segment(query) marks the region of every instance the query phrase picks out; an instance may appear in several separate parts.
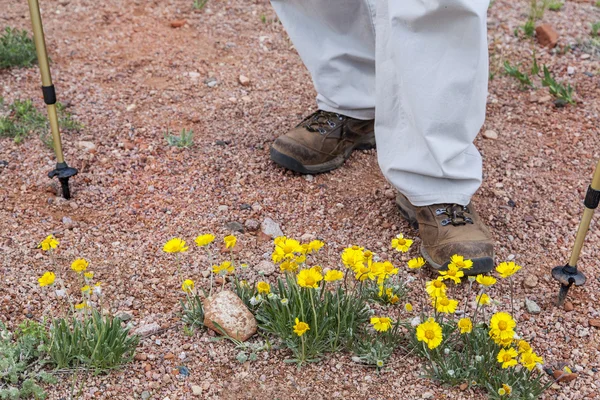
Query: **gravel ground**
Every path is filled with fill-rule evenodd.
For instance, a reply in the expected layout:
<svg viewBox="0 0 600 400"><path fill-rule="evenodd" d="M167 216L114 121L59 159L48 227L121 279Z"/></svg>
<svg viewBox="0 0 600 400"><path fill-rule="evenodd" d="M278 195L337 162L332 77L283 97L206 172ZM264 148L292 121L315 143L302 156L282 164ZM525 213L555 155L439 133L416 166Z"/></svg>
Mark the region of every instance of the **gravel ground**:
<svg viewBox="0 0 600 400"><path fill-rule="evenodd" d="M342 169L312 178L283 171L268 160L268 145L314 108L314 93L309 76L268 2L261 0L209 1L204 11L193 11L191 0L135 1L43 0L42 5L46 35L58 97L85 127L81 133L63 135L67 161L81 171L72 181L73 200L66 201L56 196L56 185L45 177L54 164L53 154L34 136L20 146L0 137L0 159L10 163L0 171L0 319L11 327L27 317L39 318L51 303L36 285L36 278L48 268L48 258L34 247L47 234L54 233L62 243L57 259L65 266L76 257L85 257L104 285L111 311L131 313L135 327L156 323L163 329L142 341L136 362L107 376L85 376L82 398L119 399L185 399L192 398L192 384L203 389L199 397L212 399L293 398L447 399L484 398L483 392L443 387L421 378L416 357L399 353L381 374L353 363L346 353L300 369L281 362L289 355L281 350L262 353L254 363L238 364L232 344L214 341L208 332L186 337L178 320L180 288L172 260L160 251L162 244L174 235L190 239L203 232L227 235L226 222L274 219L288 236L312 235L328 242L322 265L336 266L340 249L355 242L400 262L387 246L396 233L416 236L396 211L393 192L378 169L375 151L356 152ZM546 399L597 398L600 385L600 334L588 321L599 316L600 229L594 220L580 262L589 282L568 294L574 310L567 312L552 305L558 289L549 269L567 261L583 206L582 199L600 153L598 55L581 44L590 39L590 24L600 19L600 9L585 1L568 1L560 12L546 12L544 17L561 35L559 46L573 45L571 52L552 52L535 45L539 64L546 63L557 78L576 86L578 105L555 109L544 90L522 91L514 80L498 72L490 83L487 121L481 132L495 130L498 139L475 139L484 157L485 180L474 200L495 234L498 260L513 259L524 267L518 279L532 279L532 289L519 284L516 317L521 331L548 362L565 362L580 372L577 380L550 389ZM504 62L530 64L532 43L515 37L512 31L526 19L528 1L497 0L489 12L489 40L493 71ZM31 98L42 109L37 68L0 71L0 95L7 100ZM270 254L271 242L251 231L238 235L242 247L238 257L253 266ZM0 29L8 26L31 29L26 2L0 0ZM195 130L195 145L189 149L169 148L163 137L167 127L176 132L183 128ZM207 259L196 250L184 257L191 276L201 282ZM66 398L73 379L66 374L60 384L49 387L50 399ZM529 315L522 303L527 296L543 308L540 315ZM181 364L190 369L190 377L175 374ZM185 19L184 27L172 28L171 21ZM492 292L495 299L506 300L506 293ZM240 83L240 74L250 78L245 86Z"/></svg>

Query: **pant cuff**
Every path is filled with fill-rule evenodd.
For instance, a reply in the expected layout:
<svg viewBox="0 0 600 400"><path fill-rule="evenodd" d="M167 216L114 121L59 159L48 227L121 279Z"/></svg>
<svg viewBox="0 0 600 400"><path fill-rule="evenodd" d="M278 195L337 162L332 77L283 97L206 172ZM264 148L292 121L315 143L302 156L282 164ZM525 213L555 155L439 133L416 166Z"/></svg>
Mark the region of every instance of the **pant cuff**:
<svg viewBox="0 0 600 400"><path fill-rule="evenodd" d="M357 109L349 110L338 108L332 107L322 102L317 101L317 105L319 109L324 111L337 113L346 116L356 119L363 120L371 120L375 119L375 109Z"/></svg>
<svg viewBox="0 0 600 400"><path fill-rule="evenodd" d="M471 200L472 196L463 194L453 193L439 194L441 193L429 194L422 194L418 195L403 193L408 199L412 205L420 207L423 206L428 206L434 204L451 204L468 205Z"/></svg>

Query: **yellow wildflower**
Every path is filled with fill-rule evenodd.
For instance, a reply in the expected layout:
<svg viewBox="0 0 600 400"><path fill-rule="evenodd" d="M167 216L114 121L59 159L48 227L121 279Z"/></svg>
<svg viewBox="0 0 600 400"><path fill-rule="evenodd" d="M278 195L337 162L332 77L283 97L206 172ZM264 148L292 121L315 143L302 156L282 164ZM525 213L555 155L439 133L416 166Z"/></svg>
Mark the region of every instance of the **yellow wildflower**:
<svg viewBox="0 0 600 400"><path fill-rule="evenodd" d="M506 390L502 387L498 389L498 393L501 397L502 396L506 395Z"/></svg>
<svg viewBox="0 0 600 400"><path fill-rule="evenodd" d="M391 244L392 248L400 252L406 253L410 248L413 243L413 240L405 238L404 238L403 234L398 234L393 240L392 238Z"/></svg>
<svg viewBox="0 0 600 400"><path fill-rule="evenodd" d="M299 266L298 263L293 260L289 261L285 261L280 264L280 269L282 272L286 271L293 272L295 273L298 269Z"/></svg>
<svg viewBox="0 0 600 400"><path fill-rule="evenodd" d="M364 254L363 250L357 246L353 246L345 249L344 250L341 255L341 258L344 265L355 272L360 268L364 267L364 262L367 261Z"/></svg>
<svg viewBox="0 0 600 400"><path fill-rule="evenodd" d="M201 247L206 246L214 241L215 237L213 234L204 234L197 236L195 239L195 243L199 246Z"/></svg>
<svg viewBox="0 0 600 400"><path fill-rule="evenodd" d="M531 350L528 351L523 353L522 352L520 359L521 364L531 372L536 365L537 364L543 364L543 359L536 354L536 353Z"/></svg>
<svg viewBox="0 0 600 400"><path fill-rule="evenodd" d="M74 306L76 310L80 310L79 311L84 309L88 307L88 305L84 300L84 302L77 304Z"/></svg>
<svg viewBox="0 0 600 400"><path fill-rule="evenodd" d="M48 271L43 274L38 280L40 287L43 287L53 285L55 280L55 274L52 272Z"/></svg>
<svg viewBox="0 0 600 400"><path fill-rule="evenodd" d="M509 313L503 312L498 312L491 317L490 324L490 329L489 334L496 343L504 345L508 343L512 342L514 335L513 329L516 327L516 323Z"/></svg>
<svg viewBox="0 0 600 400"><path fill-rule="evenodd" d="M94 273L90 271L91 272L85 272L84 275L85 279L91 280L92 278L93 280L94 274Z"/></svg>
<svg viewBox="0 0 600 400"><path fill-rule="evenodd" d="M422 258L424 257L416 257L418 258L414 258L408 261L408 267L411 269L419 269L425 265L425 260Z"/></svg>
<svg viewBox="0 0 600 400"><path fill-rule="evenodd" d="M503 390L504 388L505 393L509 395L510 395L512 391L512 387L511 386L507 384L503 384L502 387Z"/></svg>
<svg viewBox="0 0 600 400"><path fill-rule="evenodd" d="M473 327L472 322L469 318L461 318L458 322L457 326L460 328L461 334L467 333L471 332Z"/></svg>
<svg viewBox="0 0 600 400"><path fill-rule="evenodd" d="M386 277L388 276L395 275L398 273L398 268L395 268L393 264L392 263L388 261L384 261L382 264L384 273L385 273Z"/></svg>
<svg viewBox="0 0 600 400"><path fill-rule="evenodd" d="M192 293L195 287L195 285L194 281L190 279L185 279L187 280L184 280L181 287L184 292L190 294Z"/></svg>
<svg viewBox="0 0 600 400"><path fill-rule="evenodd" d="M371 325L373 325L373 326L376 331L383 332L387 331L392 326L392 322L390 318L388 317L372 317L370 320Z"/></svg>
<svg viewBox="0 0 600 400"><path fill-rule="evenodd" d="M270 284L266 282L262 281L259 281L256 286L258 293L270 294Z"/></svg>
<svg viewBox="0 0 600 400"><path fill-rule="evenodd" d="M426 290L429 295L433 298L446 296L446 286L443 282L441 277L438 277L438 278L432 281L428 281L426 284Z"/></svg>
<svg viewBox="0 0 600 400"><path fill-rule="evenodd" d="M319 240L314 240L307 244L307 251L305 251L309 254L318 252L324 245L324 242Z"/></svg>
<svg viewBox="0 0 600 400"><path fill-rule="evenodd" d="M280 236L282 237L277 237L274 241L275 247L272 256L273 261L277 263L286 260L291 260L295 258L297 253L302 253L303 251L301 244L297 240L288 238L284 236Z"/></svg>
<svg viewBox="0 0 600 400"><path fill-rule="evenodd" d="M485 293L483 293L481 294L476 296L476 301L478 305L484 306L490 303L491 301L490 297Z"/></svg>
<svg viewBox="0 0 600 400"><path fill-rule="evenodd" d="M416 331L416 336L418 340L426 343L429 349L433 349L437 347L441 344L443 338L442 333L442 328L433 318L429 318L426 322L424 322L417 326Z"/></svg>
<svg viewBox="0 0 600 400"><path fill-rule="evenodd" d="M89 264L85 259L81 258L72 262L71 267L72 270L79 274L80 273L86 271Z"/></svg>
<svg viewBox="0 0 600 400"><path fill-rule="evenodd" d="M180 238L174 238L168 241L167 241L163 247L163 251L167 253L177 253L184 252L188 250L188 247L186 247L186 242Z"/></svg>
<svg viewBox="0 0 600 400"><path fill-rule="evenodd" d="M511 276L522 268L522 267L518 265L511 261L512 262L503 262L499 264L496 268L496 270L500 275L502 278L506 278Z"/></svg>
<svg viewBox="0 0 600 400"><path fill-rule="evenodd" d="M343 272L334 269L329 271L325 274L324 280L328 282L332 282L340 280L344 278L344 276Z"/></svg>
<svg viewBox="0 0 600 400"><path fill-rule="evenodd" d="M237 242L237 238L236 237L232 235L227 235L229 236L224 237L224 242L226 246L227 249L231 249L234 248Z"/></svg>
<svg viewBox="0 0 600 400"><path fill-rule="evenodd" d="M218 265L213 265L212 270L213 273L218 274L226 275L228 273L232 273L236 270L230 261L225 261Z"/></svg>
<svg viewBox="0 0 600 400"><path fill-rule="evenodd" d="M520 353L526 353L524 352L532 351L532 349L530 345L527 341L523 340L519 340L517 346L519 354Z"/></svg>
<svg viewBox="0 0 600 400"><path fill-rule="evenodd" d="M310 268L310 269L315 271L321 274L323 270L321 266L316 265Z"/></svg>
<svg viewBox="0 0 600 400"><path fill-rule="evenodd" d="M439 275L440 274L442 279L448 279L452 280L455 284L459 284L462 280L460 278L464 276L464 272L456 267L457 266L449 265L448 269L445 271L439 271Z"/></svg>
<svg viewBox="0 0 600 400"><path fill-rule="evenodd" d="M495 284L497 280L494 277L490 276L485 276L481 274L480 274L476 276L476 281L480 284L487 287L491 286Z"/></svg>
<svg viewBox="0 0 600 400"><path fill-rule="evenodd" d="M451 262L449 263L449 267L454 267L458 269L468 269L472 268L473 264L472 260L468 259L465 260L464 257L456 254L454 254L451 258Z"/></svg>
<svg viewBox="0 0 600 400"><path fill-rule="evenodd" d="M497 356L497 361L502 364L502 368L504 369L508 368L517 364L517 362L516 358L518 354L516 350L512 347L507 350L505 349L501 349Z"/></svg>
<svg viewBox="0 0 600 400"><path fill-rule="evenodd" d="M450 314L455 312L458 305L458 301L450 299L444 296L443 297L439 297L432 299L432 303L436 308L437 312Z"/></svg>
<svg viewBox="0 0 600 400"><path fill-rule="evenodd" d="M563 367L563 371L569 374L573 373L571 372L573 371L569 368L571 367L565 366Z"/></svg>
<svg viewBox="0 0 600 400"><path fill-rule="evenodd" d="M304 322L299 321L299 319L295 317L295 324L293 327L293 332L297 334L299 336L301 336L307 332L310 328L308 324Z"/></svg>
<svg viewBox="0 0 600 400"><path fill-rule="evenodd" d="M85 294L89 294L91 290L90 286L88 285L86 285L81 288L81 292Z"/></svg>
<svg viewBox="0 0 600 400"><path fill-rule="evenodd" d="M368 279L374 280L376 277L371 268L363 266L358 268L355 271L355 279L362 282Z"/></svg>
<svg viewBox="0 0 600 400"><path fill-rule="evenodd" d="M55 249L58 246L59 242L53 235L48 235L38 246L38 248L41 247L43 251L47 251L51 249Z"/></svg>
<svg viewBox="0 0 600 400"><path fill-rule="evenodd" d="M309 288L318 288L319 282L324 278L319 272L313 269L304 269L299 272L297 276L297 282L299 286Z"/></svg>
<svg viewBox="0 0 600 400"><path fill-rule="evenodd" d="M404 307L407 312L411 312L413 311L413 307L411 303L406 303Z"/></svg>

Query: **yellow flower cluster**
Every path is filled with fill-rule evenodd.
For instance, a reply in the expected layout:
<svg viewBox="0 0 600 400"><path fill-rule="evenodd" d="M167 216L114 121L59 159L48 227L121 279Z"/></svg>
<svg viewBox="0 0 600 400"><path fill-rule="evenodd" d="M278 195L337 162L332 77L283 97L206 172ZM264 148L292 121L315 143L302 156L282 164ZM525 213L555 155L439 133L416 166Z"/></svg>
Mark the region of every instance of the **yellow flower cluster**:
<svg viewBox="0 0 600 400"><path fill-rule="evenodd" d="M46 251L54 249L59 245L59 241L52 235L48 235L43 241L39 243L38 248L42 248L43 251Z"/></svg>
<svg viewBox="0 0 600 400"><path fill-rule="evenodd" d="M318 240L314 240L306 244L302 244L296 240L282 236L274 239L274 250L272 254L272 260L276 263L280 263L280 270L283 272L290 272L295 273L301 265L305 263L307 254L317 253L324 245L324 242Z"/></svg>

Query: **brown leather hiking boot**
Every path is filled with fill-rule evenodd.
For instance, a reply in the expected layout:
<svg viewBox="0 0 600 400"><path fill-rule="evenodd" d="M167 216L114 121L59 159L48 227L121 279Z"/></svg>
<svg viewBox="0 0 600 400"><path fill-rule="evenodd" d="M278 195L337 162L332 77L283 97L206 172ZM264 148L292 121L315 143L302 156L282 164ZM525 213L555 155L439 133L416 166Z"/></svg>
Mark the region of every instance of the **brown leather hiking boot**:
<svg viewBox="0 0 600 400"><path fill-rule="evenodd" d="M272 145L270 151L271 159L276 163L288 169L305 174L316 174L330 171L341 166L355 149L370 149L375 146L374 125L374 120L359 120L335 113L319 110L304 119L301 123L287 133L278 138Z"/></svg>
<svg viewBox="0 0 600 400"><path fill-rule="evenodd" d="M455 253L473 261L472 269L464 270L465 275L475 275L491 271L494 265L494 258L493 241L489 231L476 212L471 203L466 206L454 204L437 204L420 207L413 206L404 195L398 194L396 200L402 214L414 228L419 229L421 241L421 253L428 263L436 269L446 270L451 258Z"/></svg>

